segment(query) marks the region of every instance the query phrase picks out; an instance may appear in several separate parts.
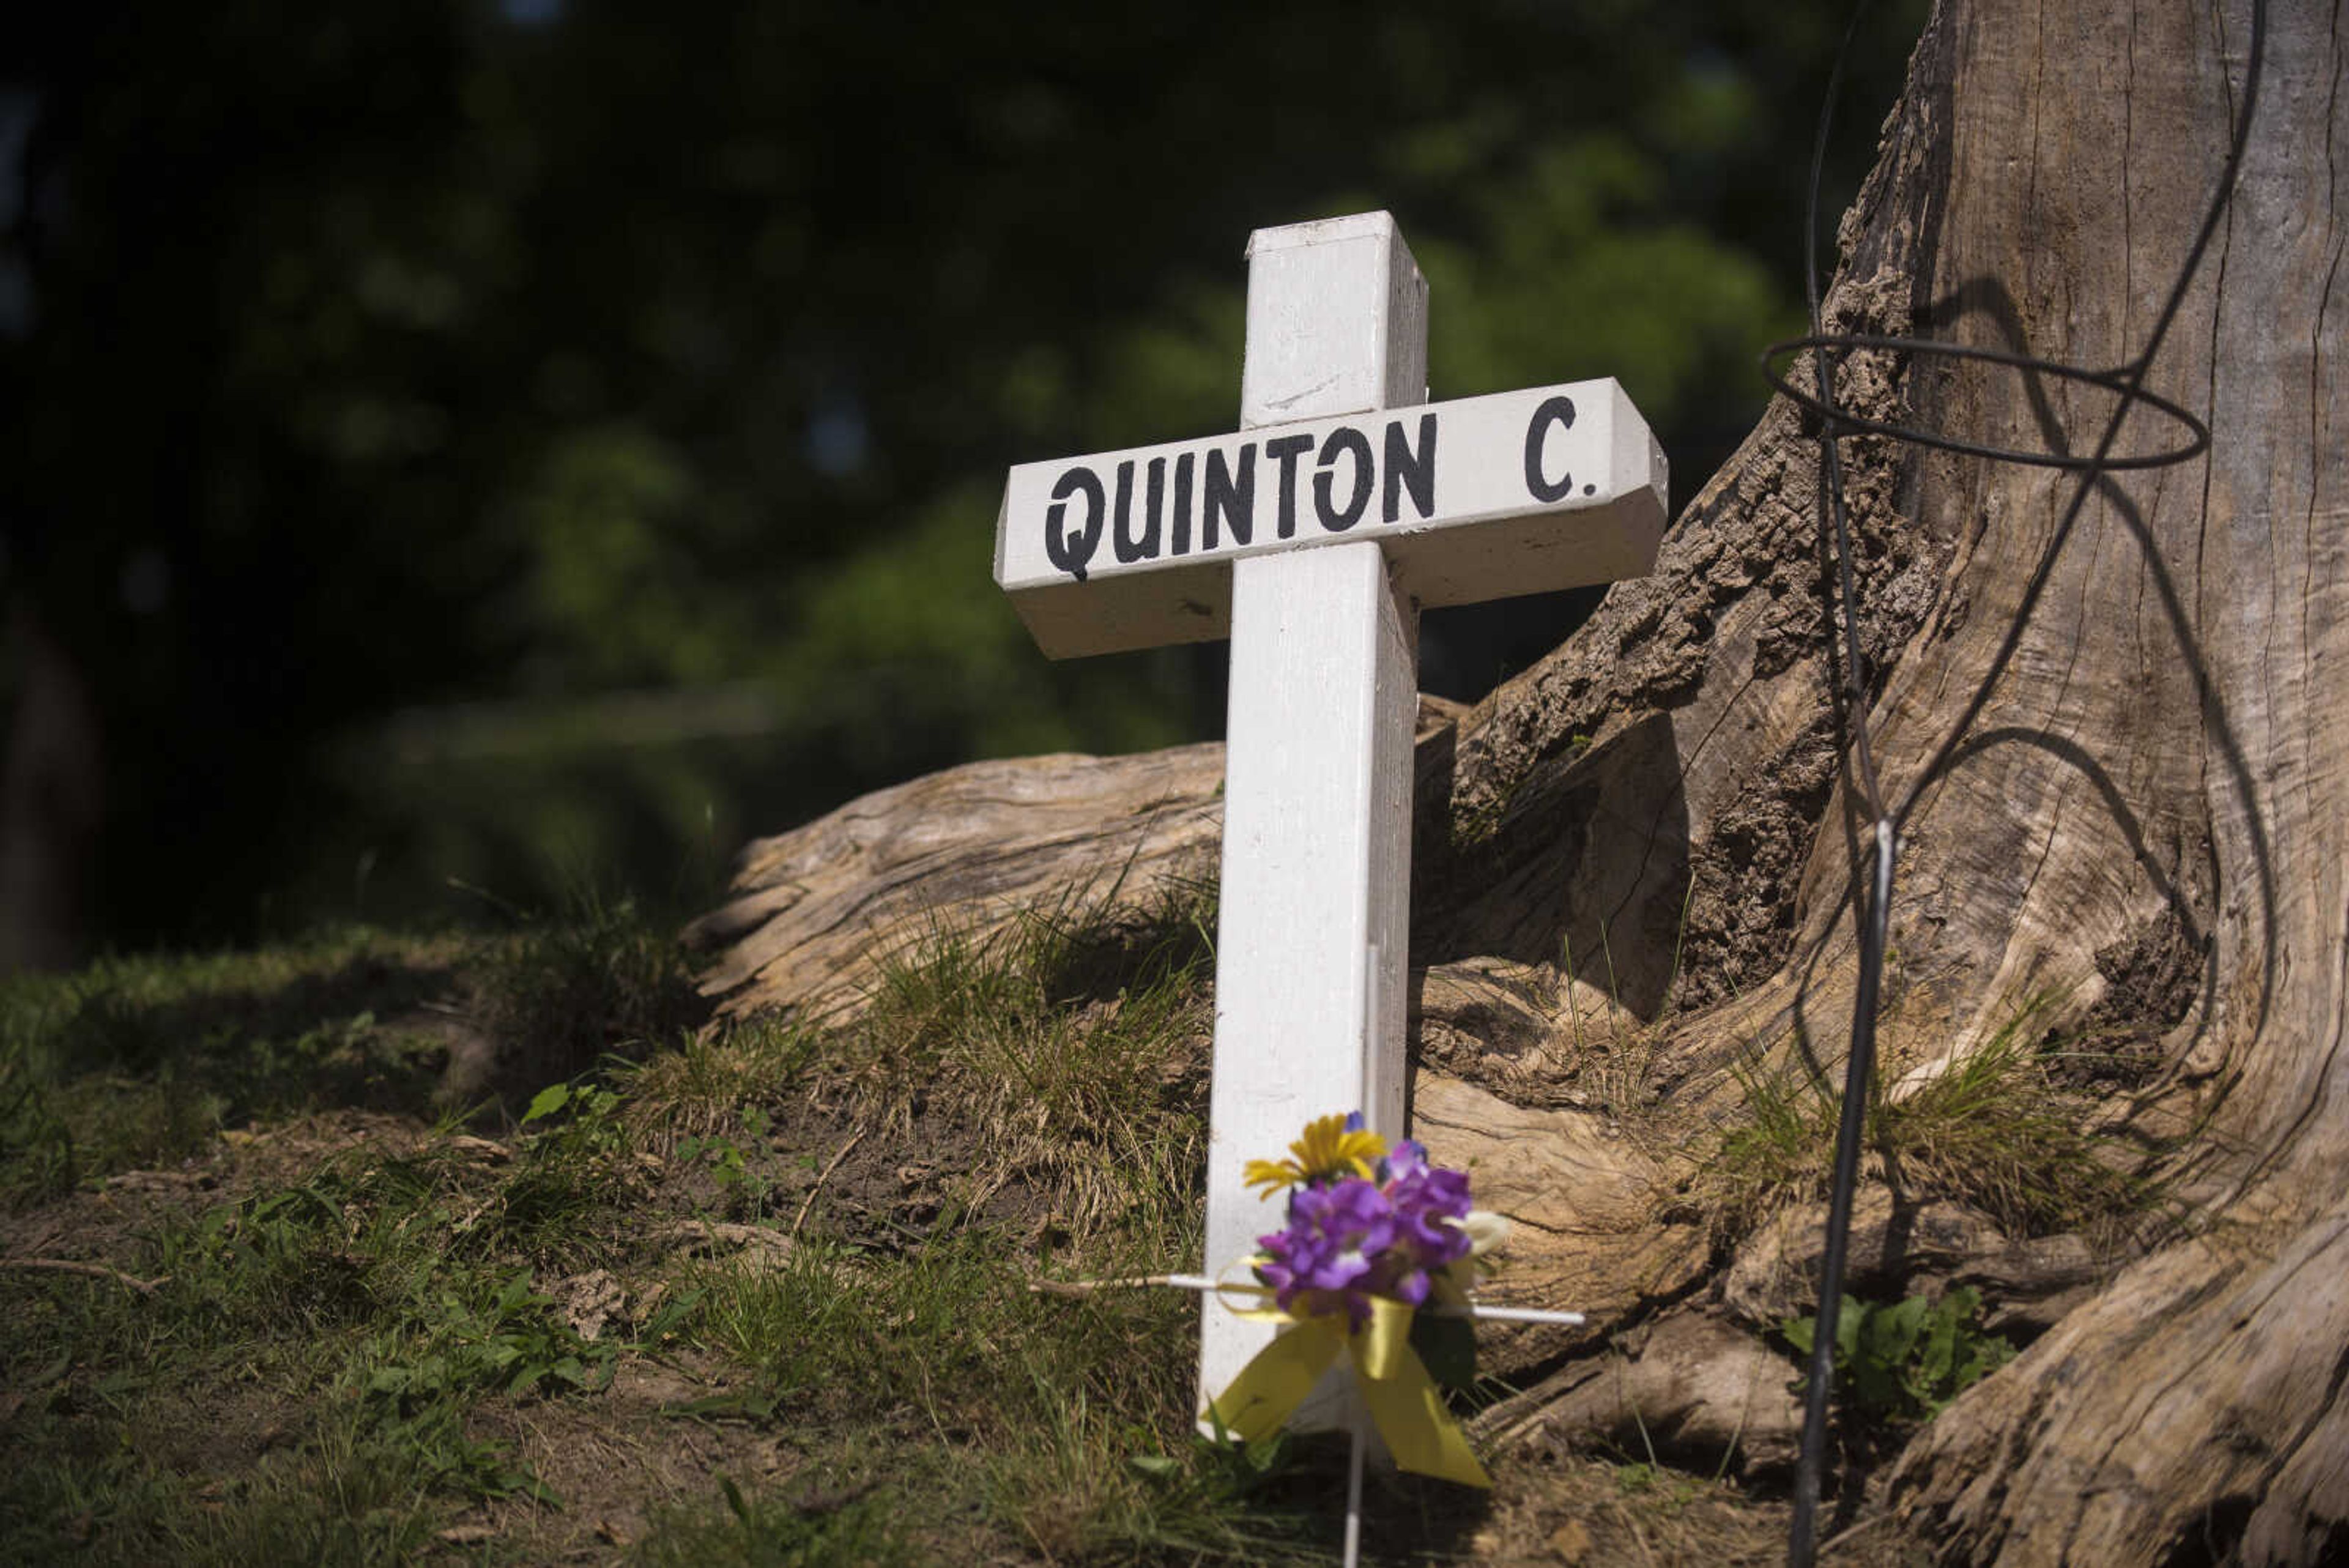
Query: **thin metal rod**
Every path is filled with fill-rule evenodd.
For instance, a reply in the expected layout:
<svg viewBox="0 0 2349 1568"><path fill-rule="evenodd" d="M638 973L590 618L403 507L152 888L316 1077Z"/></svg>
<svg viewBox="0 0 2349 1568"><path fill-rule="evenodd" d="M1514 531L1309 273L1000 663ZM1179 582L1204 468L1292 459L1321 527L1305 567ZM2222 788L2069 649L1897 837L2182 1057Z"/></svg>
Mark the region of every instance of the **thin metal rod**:
<svg viewBox="0 0 2349 1568"><path fill-rule="evenodd" d="M1470 1303L1464 1313L1445 1307L1428 1309L1433 1315L1445 1316L1464 1315L1475 1321L1575 1325L1580 1325L1587 1321L1586 1315L1580 1313L1495 1306Z"/></svg>
<svg viewBox="0 0 2349 1568"><path fill-rule="evenodd" d="M1034 1293L1081 1298L1101 1288L1172 1287L1206 1293L1231 1293L1264 1297L1277 1293L1271 1288L1246 1282L1225 1282L1207 1275L1171 1273L1082 1281L1035 1281L1029 1287ZM1438 1317L1464 1317L1475 1321L1568 1325L1582 1325L1588 1319L1582 1313L1470 1303L1464 1308L1439 1304L1420 1309Z"/></svg>
<svg viewBox="0 0 2349 1568"><path fill-rule="evenodd" d="M1816 1517L1826 1443L1835 1347L1850 1220L1874 1063L1878 992L1892 888L1895 839L1889 821L1878 820L1873 898L1861 923L1862 948L1835 1158L1833 1182L1821 1269L1820 1297L1808 1371L1803 1440L1799 1457L1788 1552L1789 1568L1810 1568L1815 1557Z"/></svg>
<svg viewBox="0 0 2349 1568"><path fill-rule="evenodd" d="M1366 1444L1361 1416L1358 1412L1353 1422L1350 1448L1343 1557L1344 1568L1357 1568L1360 1550L1360 1532Z"/></svg>

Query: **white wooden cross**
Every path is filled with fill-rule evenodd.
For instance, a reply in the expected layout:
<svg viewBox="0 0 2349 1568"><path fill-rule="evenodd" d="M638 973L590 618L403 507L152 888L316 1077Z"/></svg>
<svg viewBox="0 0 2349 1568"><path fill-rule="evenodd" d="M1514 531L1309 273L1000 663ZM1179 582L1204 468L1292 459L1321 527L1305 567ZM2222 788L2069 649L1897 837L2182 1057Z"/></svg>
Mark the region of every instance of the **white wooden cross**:
<svg viewBox="0 0 2349 1568"><path fill-rule="evenodd" d="M1612 379L1426 404L1426 285L1391 216L1383 212L1259 231L1251 237L1240 432L1012 468L999 523L995 575L1044 652L1056 658L1230 637L1231 651L1205 1271L1212 1275L1250 1253L1281 1215L1241 1186L1247 1159L1280 1158L1309 1119L1358 1108L1390 1138L1402 1134L1418 610L1641 576L1651 566L1666 516L1666 461L1648 428ZM1203 1402L1226 1386L1274 1331L1204 1301L1199 1385Z"/></svg>

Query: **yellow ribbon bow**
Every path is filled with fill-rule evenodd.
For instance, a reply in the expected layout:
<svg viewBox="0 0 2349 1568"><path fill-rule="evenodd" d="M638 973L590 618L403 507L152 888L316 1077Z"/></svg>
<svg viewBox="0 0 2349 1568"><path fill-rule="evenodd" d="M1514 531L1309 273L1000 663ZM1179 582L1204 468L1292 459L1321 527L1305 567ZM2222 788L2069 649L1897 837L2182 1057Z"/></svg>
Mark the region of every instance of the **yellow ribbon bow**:
<svg viewBox="0 0 2349 1568"><path fill-rule="evenodd" d="M1285 1325L1211 1403L1208 1415L1226 1431L1250 1443L1279 1431L1342 1351L1348 1352L1364 1406L1400 1469L1488 1490L1492 1483L1444 1402L1441 1393L1409 1341L1413 1308L1402 1303L1371 1296L1369 1321L1355 1331L1343 1312L1297 1318L1280 1311L1248 1314ZM1453 1282L1439 1276L1438 1294L1454 1294Z"/></svg>

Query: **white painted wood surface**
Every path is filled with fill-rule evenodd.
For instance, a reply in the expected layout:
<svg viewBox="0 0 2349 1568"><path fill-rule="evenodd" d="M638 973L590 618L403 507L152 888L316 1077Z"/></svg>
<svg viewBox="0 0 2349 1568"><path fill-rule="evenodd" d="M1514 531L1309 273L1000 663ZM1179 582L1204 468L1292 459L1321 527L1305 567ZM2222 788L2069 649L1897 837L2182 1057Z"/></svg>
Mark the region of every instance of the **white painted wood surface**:
<svg viewBox="0 0 2349 1568"><path fill-rule="evenodd" d="M1252 236L1240 433L1014 468L999 522L996 575L1046 653L1059 657L1228 636L1232 641L1205 1266L1214 1275L1247 1258L1284 1213L1241 1184L1247 1160L1278 1158L1310 1119L1359 1109L1386 1137L1402 1137L1417 617L1421 605L1469 602L1636 576L1651 569L1667 513L1665 460L1645 424L1612 379L1426 404L1426 286L1390 215L1379 213L1261 231ZM1203 1303L1199 1389L1204 1404L1272 1336L1211 1297ZM1336 1378L1299 1416L1326 1426L1350 1419Z"/></svg>
<svg viewBox="0 0 2349 1568"><path fill-rule="evenodd" d="M1244 558L1232 566L1231 660L1205 1270L1212 1273L1255 1251L1255 1237L1280 1226L1281 1206L1247 1191L1240 1178L1247 1158L1278 1158L1310 1118L1361 1108L1377 1131L1401 1136L1417 607L1394 589L1379 541ZM1259 233L1252 242L1243 422L1278 413L1342 414L1338 398L1424 397L1425 286L1390 217L1380 215ZM1227 1384L1272 1334L1210 1297L1203 1301L1199 1383L1203 1403ZM1340 1414L1324 1403L1299 1415L1333 1423Z"/></svg>
<svg viewBox="0 0 2349 1568"><path fill-rule="evenodd" d="M1280 1158L1309 1120L1361 1108L1375 1130L1402 1135L1416 609L1393 592L1377 544L1249 559L1237 564L1217 962L1205 1268L1214 1272L1255 1251L1257 1236L1281 1227L1282 1205L1246 1190L1240 1178L1248 1158ZM1202 1396L1218 1392L1271 1335L1267 1324L1241 1320L1211 1296L1202 1304Z"/></svg>
<svg viewBox="0 0 2349 1568"><path fill-rule="evenodd" d="M1246 250L1250 265L1240 423L1250 428L1425 402L1428 288L1392 215L1382 211L1256 231Z"/></svg>
<svg viewBox="0 0 2349 1568"><path fill-rule="evenodd" d="M1666 462L1647 425L1612 379L1250 428L1237 433L1021 465L1010 471L999 519L996 576L1046 653L1061 658L1226 636L1232 559L1375 539L1385 551L1400 587L1425 607L1468 603L1619 579L1650 569L1665 521ZM1288 414L1303 394L1263 404ZM1361 387L1368 379L1330 376L1330 385Z"/></svg>

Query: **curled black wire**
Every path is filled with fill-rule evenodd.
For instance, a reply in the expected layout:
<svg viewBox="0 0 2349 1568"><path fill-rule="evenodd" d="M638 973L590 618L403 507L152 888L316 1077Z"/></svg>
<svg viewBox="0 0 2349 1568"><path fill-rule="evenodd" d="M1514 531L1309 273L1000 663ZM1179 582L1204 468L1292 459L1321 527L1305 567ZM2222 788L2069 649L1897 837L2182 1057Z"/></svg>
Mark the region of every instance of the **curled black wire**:
<svg viewBox="0 0 2349 1568"><path fill-rule="evenodd" d="M2267 2L2255 0L2244 86L2228 156L2205 216L2139 355L2116 369L2091 370L2039 357L1902 337L1826 333L1823 327L1816 254L1819 192L1829 127L1843 69L1867 4L1859 0L1830 74L1814 149L1806 215L1805 274L1810 332L1804 337L1774 345L1763 356L1762 375L1772 386L1817 416L1823 531L1832 537L1843 667L1842 705L1858 794L1872 823L1873 866L1861 895L1858 864L1852 867L1860 953L1806 1400L1805 1428L1795 1491L1787 1558L1793 1568L1810 1568L1815 1553L1816 1526L1849 1220L1857 1179L1900 827L1932 781L1942 774L2002 680L2087 501L2110 472L2167 466L2199 456L2211 443L2208 424L2178 404L2145 389L2144 382L2228 207L2248 144L2264 62ZM1878 779L1867 724L1868 686L1860 639L1856 576L1837 441L1854 434L1871 434L1977 458L2061 469L2078 475L2068 504L2044 550L1996 653L1963 711L1897 805L1888 808ZM2001 447L1844 412L1836 400L1832 362L1841 354L1872 349L1982 361L2102 389L2118 399L2090 455ZM2149 407L2185 428L2191 440L2148 455L2116 456L2114 449L2130 411ZM1775 369L1774 361L1808 350L1816 389L1808 393Z"/></svg>
<svg viewBox="0 0 2349 1568"><path fill-rule="evenodd" d="M2125 383L2137 363L2113 370L2091 371L2042 358L2003 350L1909 337L1856 334L1821 334L1775 344L1763 356L1763 375L1773 388L1833 425L1838 434L1870 433L1891 437L1910 444L2000 462L2081 472L2148 469L2190 461L2209 448L2211 434L2204 421L2171 400ZM1805 391L1771 368L1775 359L1808 349L1835 354L1855 349L1894 350L1917 358L1963 358L2005 365L2116 393L2125 400L2154 408L2184 426L2190 438L2187 444L2148 454L2108 458L2100 464L2094 456L2000 446L1972 441L1895 422L1869 419L1845 412L1829 400Z"/></svg>

